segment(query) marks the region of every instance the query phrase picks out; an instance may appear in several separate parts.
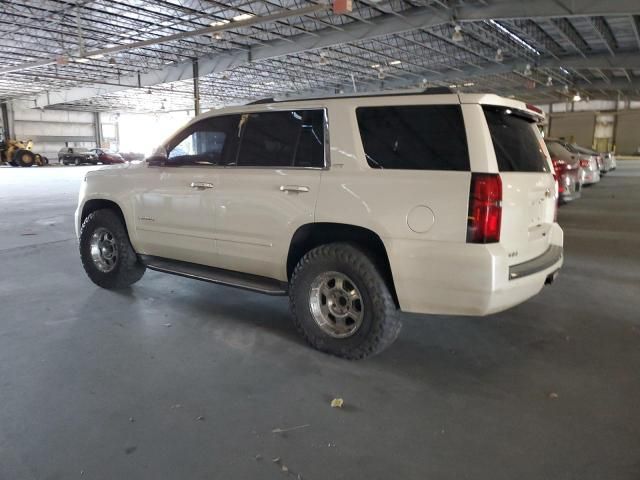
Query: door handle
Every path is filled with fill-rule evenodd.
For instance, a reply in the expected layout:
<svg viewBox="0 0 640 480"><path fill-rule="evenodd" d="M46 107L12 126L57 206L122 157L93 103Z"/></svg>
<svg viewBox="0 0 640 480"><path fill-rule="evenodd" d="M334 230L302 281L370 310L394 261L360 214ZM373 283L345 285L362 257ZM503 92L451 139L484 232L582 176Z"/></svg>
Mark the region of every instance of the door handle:
<svg viewBox="0 0 640 480"><path fill-rule="evenodd" d="M294 192L298 193L309 192L309 187L305 186L291 185L281 185L280 187L280 191L287 193L288 192Z"/></svg>
<svg viewBox="0 0 640 480"><path fill-rule="evenodd" d="M190 186L191 188L202 189L211 189L215 187L212 183L202 182L191 182Z"/></svg>

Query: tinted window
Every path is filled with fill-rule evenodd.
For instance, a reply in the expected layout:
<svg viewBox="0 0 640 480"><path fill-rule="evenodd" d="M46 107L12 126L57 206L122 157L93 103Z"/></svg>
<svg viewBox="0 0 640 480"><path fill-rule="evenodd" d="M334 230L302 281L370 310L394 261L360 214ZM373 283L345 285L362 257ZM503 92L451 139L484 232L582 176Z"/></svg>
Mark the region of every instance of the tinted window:
<svg viewBox="0 0 640 480"><path fill-rule="evenodd" d="M223 165L227 164L232 148L234 137L237 131L240 115L230 115L228 116L214 117L202 120L190 127L172 141L168 148L168 157L171 164Z"/></svg>
<svg viewBox="0 0 640 480"><path fill-rule="evenodd" d="M324 167L324 110L304 110L302 111L267 112L244 115L242 136L238 156L238 165L243 166L284 167L289 166L312 167Z"/></svg>
<svg viewBox="0 0 640 480"><path fill-rule="evenodd" d="M368 164L374 168L430 170L470 170L465 129L460 106L444 106L429 106L363 107L357 108L356 113L362 141Z"/></svg>
<svg viewBox="0 0 640 480"><path fill-rule="evenodd" d="M499 170L507 172L549 172L550 168L538 137L535 122L527 117L519 115L510 109L504 107L484 106L483 108L490 132L498 164Z"/></svg>
<svg viewBox="0 0 640 480"><path fill-rule="evenodd" d="M564 148L560 143L553 141L547 141L546 144L547 147L551 156L563 158L571 155L571 152Z"/></svg>

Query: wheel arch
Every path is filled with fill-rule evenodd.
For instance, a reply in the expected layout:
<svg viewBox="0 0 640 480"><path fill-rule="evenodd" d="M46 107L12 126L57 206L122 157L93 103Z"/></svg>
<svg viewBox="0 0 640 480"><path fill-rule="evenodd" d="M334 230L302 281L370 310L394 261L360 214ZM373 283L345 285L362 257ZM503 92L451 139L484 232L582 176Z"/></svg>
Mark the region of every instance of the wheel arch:
<svg viewBox="0 0 640 480"><path fill-rule="evenodd" d="M114 200L97 198L95 199L90 199L85 202L82 209L80 217L79 226L81 226L88 215L98 210L107 209L113 210L120 218L128 235L130 236L126 218L122 209Z"/></svg>
<svg viewBox="0 0 640 480"><path fill-rule="evenodd" d="M288 251L286 267L287 271L287 277L290 281L294 269L301 258L312 249L327 243L344 242L351 243L361 248L371 259L379 269L388 285L396 305L399 305L389 259L385 244L375 232L367 228L350 224L323 222L309 223L301 226L297 229L292 237Z"/></svg>

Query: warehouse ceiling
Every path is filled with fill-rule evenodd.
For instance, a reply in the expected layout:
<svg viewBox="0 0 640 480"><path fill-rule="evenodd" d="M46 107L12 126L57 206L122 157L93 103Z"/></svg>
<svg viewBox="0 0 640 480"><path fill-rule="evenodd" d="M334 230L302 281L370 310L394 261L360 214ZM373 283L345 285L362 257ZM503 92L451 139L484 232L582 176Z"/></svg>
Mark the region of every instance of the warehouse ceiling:
<svg viewBox="0 0 640 480"><path fill-rule="evenodd" d="M577 94L584 98L640 98L640 0L415 0L354 0L351 11L337 14L329 3L294 0L252 1L164 0L156 1L134 0L0 0L0 100L24 99L30 106L100 111L161 111L192 109L194 104L194 76L199 77L200 105L207 108L259 98L449 85L462 91L490 91L540 103L572 99Z"/></svg>

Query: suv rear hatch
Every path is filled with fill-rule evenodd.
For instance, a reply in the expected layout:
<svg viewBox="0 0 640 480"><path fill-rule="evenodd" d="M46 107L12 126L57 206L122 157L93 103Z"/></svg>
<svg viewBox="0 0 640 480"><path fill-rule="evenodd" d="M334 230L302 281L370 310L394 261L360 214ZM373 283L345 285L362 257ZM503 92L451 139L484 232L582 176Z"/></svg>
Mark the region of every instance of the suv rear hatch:
<svg viewBox="0 0 640 480"><path fill-rule="evenodd" d="M556 192L556 185L551 164L541 135L536 125L537 118L529 112L503 106L482 105L490 132L502 183L502 215L500 241L507 251L509 265L518 264L544 254L550 245L550 231L555 219L557 205Z"/></svg>

